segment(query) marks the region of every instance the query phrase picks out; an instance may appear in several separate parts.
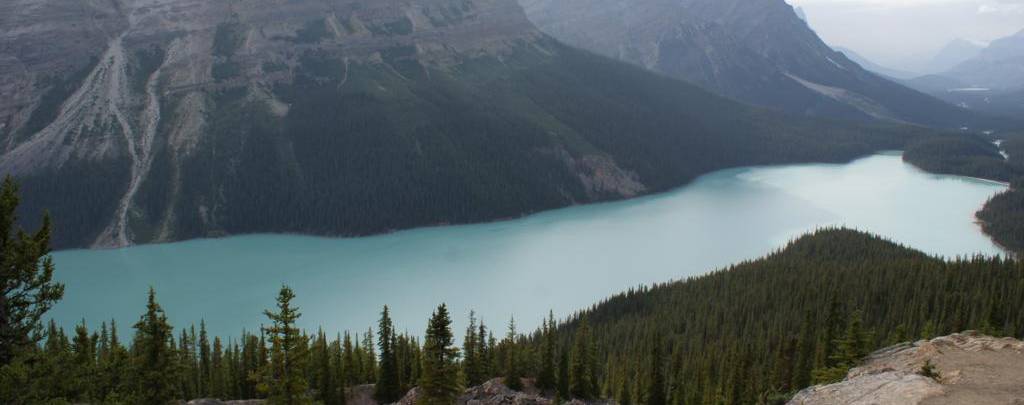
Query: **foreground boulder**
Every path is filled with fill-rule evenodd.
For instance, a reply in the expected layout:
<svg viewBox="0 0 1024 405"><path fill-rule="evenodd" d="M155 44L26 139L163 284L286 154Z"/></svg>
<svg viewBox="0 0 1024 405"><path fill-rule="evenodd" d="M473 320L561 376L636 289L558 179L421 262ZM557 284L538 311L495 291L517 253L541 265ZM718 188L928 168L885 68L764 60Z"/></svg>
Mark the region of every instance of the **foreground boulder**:
<svg viewBox="0 0 1024 405"><path fill-rule="evenodd" d="M547 396L533 385L533 380L523 379L523 391L516 391L509 388L503 383L501 378L494 378L478 386L470 387L454 402L458 405L551 405L555 403L551 397ZM419 398L420 392L419 388L413 388L397 403L401 405L415 405ZM603 400L586 402L575 399L565 404L576 405L611 405L613 402Z"/></svg>
<svg viewBox="0 0 1024 405"><path fill-rule="evenodd" d="M529 383L525 384L524 391L514 391L503 384L501 378L494 378L478 386L468 388L463 394L459 396L455 403L459 405L549 405L554 402L550 399L545 397ZM399 405L415 405L418 401L421 391L418 387L411 390L399 401Z"/></svg>
<svg viewBox="0 0 1024 405"><path fill-rule="evenodd" d="M871 354L862 366L852 369L844 380L834 384L814 386L801 391L788 403L792 405L833 404L909 405L914 404L941 405L947 404L1000 405L1013 405L1024 404L1024 342L1010 338L996 338L969 331L964 333L896 345ZM932 365L932 376L926 376L924 370L926 364Z"/></svg>

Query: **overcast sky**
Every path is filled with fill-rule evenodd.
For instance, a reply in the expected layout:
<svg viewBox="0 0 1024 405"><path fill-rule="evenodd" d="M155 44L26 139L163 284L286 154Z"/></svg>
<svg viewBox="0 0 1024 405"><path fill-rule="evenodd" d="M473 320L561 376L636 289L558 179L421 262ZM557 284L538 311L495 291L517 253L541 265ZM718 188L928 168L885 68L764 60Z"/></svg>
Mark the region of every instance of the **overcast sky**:
<svg viewBox="0 0 1024 405"><path fill-rule="evenodd" d="M847 47L884 66L900 69L914 69L916 64L931 56L947 43L957 38L986 42L1024 30L1024 0L787 0L790 4L802 7L807 15L811 27L830 45Z"/></svg>

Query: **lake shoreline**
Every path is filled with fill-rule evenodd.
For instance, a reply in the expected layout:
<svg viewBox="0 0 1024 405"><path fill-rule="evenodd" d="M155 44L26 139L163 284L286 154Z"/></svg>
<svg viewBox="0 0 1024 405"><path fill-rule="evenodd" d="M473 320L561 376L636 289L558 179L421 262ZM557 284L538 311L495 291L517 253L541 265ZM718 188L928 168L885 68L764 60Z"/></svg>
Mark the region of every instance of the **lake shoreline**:
<svg viewBox="0 0 1024 405"><path fill-rule="evenodd" d="M849 164L858 160L878 155L901 155L903 150L885 149L856 156L848 160L839 162L807 162L752 165L729 167L718 169L698 175L678 185L662 189L654 189L630 197L612 198L581 203L577 203L549 209L545 209L524 213L518 216L501 217L483 221L441 223L362 234L332 234L293 232L256 232L192 238L177 240L133 244L126 246L95 246L60 249L53 252L96 251L114 251L139 247L217 240L250 236L291 236L337 240L343 240L365 238L390 235L398 233L456 226L467 226L492 224L519 220L534 216L578 207L620 203L640 199L656 197L660 195L669 194L690 186L704 177L718 173L739 170L752 170L779 167L788 167L806 165L842 165Z"/></svg>
<svg viewBox="0 0 1024 405"><path fill-rule="evenodd" d="M449 304L458 323L471 308L491 325L503 324L512 314L526 330L536 325L550 309L561 318L630 287L685 279L769 254L793 239L818 228L839 226L866 231L934 255L1000 254L1001 250L973 222L976 207L1001 188L990 183L922 172L902 161L898 152L885 152L842 164L805 164L727 169L699 177L685 187L632 199L574 206L505 221L413 229L366 237L344 239L303 235L255 234L142 246L113 250L70 250L54 252L56 279L68 285L65 299L51 313L60 324L70 328L84 317L90 324L113 317L121 324L132 324L143 308L146 290L152 285L176 327L204 320L222 329L211 333L234 337L243 327L253 331L263 320L255 308L272 308L274 292L284 283L295 289L305 319L326 319L328 331L365 330L381 306L389 304L400 327L415 331L441 300ZM921 205L921 200L944 202Z"/></svg>

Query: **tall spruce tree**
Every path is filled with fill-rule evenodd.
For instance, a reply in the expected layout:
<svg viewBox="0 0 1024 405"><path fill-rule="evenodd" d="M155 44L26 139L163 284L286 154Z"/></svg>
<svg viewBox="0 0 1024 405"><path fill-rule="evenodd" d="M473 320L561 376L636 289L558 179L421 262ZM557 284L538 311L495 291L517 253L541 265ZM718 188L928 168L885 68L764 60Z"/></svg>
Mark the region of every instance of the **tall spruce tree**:
<svg viewBox="0 0 1024 405"><path fill-rule="evenodd" d="M51 222L48 214L43 214L42 225L35 233L26 233L17 227L18 220L16 210L19 204L18 187L11 176L6 176L0 186L0 366L10 364L16 355L33 348L43 335L32 333L41 327L40 318L58 301L63 297L64 286L52 280L54 267L50 252L50 242Z"/></svg>
<svg viewBox="0 0 1024 405"><path fill-rule="evenodd" d="M540 370L537 376L536 385L542 390L552 390L556 388L556 350L555 331L556 325L554 319L553 311L549 311L548 319L544 321L542 328L542 334L540 364Z"/></svg>
<svg viewBox="0 0 1024 405"><path fill-rule="evenodd" d="M199 397L208 397L210 393L211 371L211 352L210 344L205 325L205 320L201 320L198 344L198 368L197 389Z"/></svg>
<svg viewBox="0 0 1024 405"><path fill-rule="evenodd" d="M494 371L493 362L493 352L494 346L489 338L489 332L482 318L479 322L476 340L478 345L477 349L479 361L480 377L480 381L482 382L493 375Z"/></svg>
<svg viewBox="0 0 1024 405"><path fill-rule="evenodd" d="M215 337L210 358L210 374L209 391L211 397L221 399L226 398L228 394L226 377L227 371L224 359L224 349L220 337Z"/></svg>
<svg viewBox="0 0 1024 405"><path fill-rule="evenodd" d="M445 304L441 304L433 314L430 320L426 331L423 349L423 368L420 383L422 394L419 399L419 405L448 405L454 402L460 391L458 380L458 350L454 345L454 340L451 328L451 319Z"/></svg>
<svg viewBox="0 0 1024 405"><path fill-rule="evenodd" d="M558 375L556 388L557 398L563 400L571 398L571 392L570 385L571 381L570 372L570 364L569 351L564 349L560 352L558 364Z"/></svg>
<svg viewBox="0 0 1024 405"><path fill-rule="evenodd" d="M504 366L505 372L504 381L506 386L513 390L522 390L523 386L522 381L522 368L520 356L520 349L517 344L517 335L514 317L509 320L507 335L503 343L505 354L505 361Z"/></svg>
<svg viewBox="0 0 1024 405"><path fill-rule="evenodd" d="M359 376L361 372L358 367L358 362L356 350L353 348L351 336L347 330L344 334L342 350L342 367L343 375L341 379L344 386L353 386L359 383Z"/></svg>
<svg viewBox="0 0 1024 405"><path fill-rule="evenodd" d="M367 332L363 335L361 357L361 365L363 374L361 378L363 383L372 383L376 381L377 375L377 356L374 349L375 344L374 340L374 336L372 328L368 328Z"/></svg>
<svg viewBox="0 0 1024 405"><path fill-rule="evenodd" d="M575 333L571 356L570 385L570 392L573 397L584 399L591 399L595 397L597 389L594 384L595 380L594 378L595 372L594 368L595 360L593 356L593 351L588 321L586 318L582 318L578 328Z"/></svg>
<svg viewBox="0 0 1024 405"><path fill-rule="evenodd" d="M163 405L175 398L176 389L174 382L176 367L174 358L172 338L172 329L163 310L156 301L154 289L150 288L148 296L146 312L135 325L136 333L134 348L137 355L134 361L135 397L132 402L149 405Z"/></svg>
<svg viewBox="0 0 1024 405"><path fill-rule="evenodd" d="M654 338L651 344L651 353L649 361L649 373L646 390L646 405L666 405L666 401L665 378L663 368L663 359L661 353L661 346L660 339Z"/></svg>
<svg viewBox="0 0 1024 405"><path fill-rule="evenodd" d="M801 323L800 330L797 342L796 357L793 367L791 387L805 387L811 382L811 372L813 367L815 346L813 332L814 322L812 313L809 310L805 312L803 322Z"/></svg>
<svg viewBox="0 0 1024 405"><path fill-rule="evenodd" d="M378 326L378 344L380 359L380 365L375 386L375 399L381 403L389 403L394 402L402 397L401 386L399 379L399 375L395 345L396 340L394 332L394 327L391 320L388 307L384 306Z"/></svg>
<svg viewBox="0 0 1024 405"><path fill-rule="evenodd" d="M477 332L477 322L474 311L471 311L469 315L469 324L467 327L463 341L463 373L465 376L467 386L473 386L480 385L485 377L483 374L482 363L483 359Z"/></svg>
<svg viewBox="0 0 1024 405"><path fill-rule="evenodd" d="M97 385L96 377L95 362L96 341L90 337L89 332L84 319L76 327L74 336L71 347L73 356L72 371L72 375L69 384L70 391L69 396L76 399L87 401L95 399L93 392Z"/></svg>
<svg viewBox="0 0 1024 405"><path fill-rule="evenodd" d="M344 389L339 390L337 382L336 365L334 364L331 347L329 345L325 334L321 330L316 341L316 351L317 355L316 364L319 380L317 383L320 401L325 405L338 405L344 403Z"/></svg>
<svg viewBox="0 0 1024 405"><path fill-rule="evenodd" d="M297 320L301 315L298 308L292 306L291 301L296 297L288 286L282 286L277 299L277 313L265 309L264 314L271 320L271 326L263 328L264 332L270 337L271 347L269 363L261 371L259 389L266 394L271 403L289 405L310 403L306 390L308 386L304 373L309 358L303 336L295 325Z"/></svg>

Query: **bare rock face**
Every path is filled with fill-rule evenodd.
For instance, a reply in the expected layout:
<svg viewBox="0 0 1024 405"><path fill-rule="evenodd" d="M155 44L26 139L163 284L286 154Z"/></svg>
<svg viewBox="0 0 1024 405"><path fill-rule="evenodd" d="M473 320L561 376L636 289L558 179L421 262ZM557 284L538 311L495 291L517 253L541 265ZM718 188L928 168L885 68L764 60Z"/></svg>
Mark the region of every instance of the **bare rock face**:
<svg viewBox="0 0 1024 405"><path fill-rule="evenodd" d="M236 400L222 401L218 399L206 398L202 399L197 399L189 401L184 405L264 405L268 403L266 400Z"/></svg>
<svg viewBox="0 0 1024 405"><path fill-rule="evenodd" d="M862 366L852 369L843 382L808 388L798 393L788 404L794 405L831 404L919 404L936 405L955 404L1000 405L1024 403L1024 342L1010 338L996 338L968 332L898 345L873 353ZM939 375L935 378L919 375L926 362L930 362Z"/></svg>
<svg viewBox="0 0 1024 405"><path fill-rule="evenodd" d="M513 391L503 384L499 377L488 381L483 384L467 389L464 394L458 397L456 404L461 405L551 405L553 401L540 395L541 394L528 383L524 391ZM401 405L415 405L420 397L420 391L418 387L409 391L397 404Z"/></svg>
<svg viewBox="0 0 1024 405"><path fill-rule="evenodd" d="M524 387L522 391L514 391L504 385L501 378L494 378L478 386L469 388L456 400L455 404L460 405L551 405L555 403L551 398L544 396L533 384L533 380L523 379ZM420 397L420 388L413 388L397 404L402 405L415 405ZM613 405L613 402L603 400L591 401L583 401L575 399L565 403L573 405Z"/></svg>

